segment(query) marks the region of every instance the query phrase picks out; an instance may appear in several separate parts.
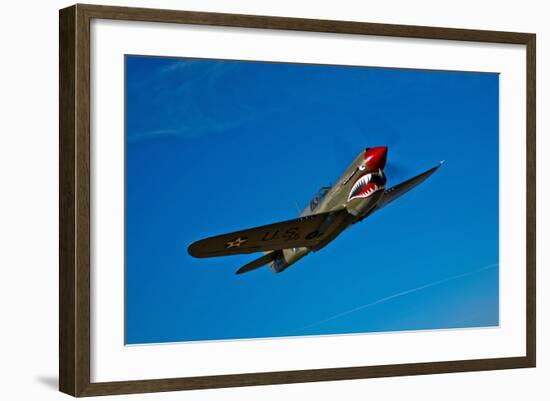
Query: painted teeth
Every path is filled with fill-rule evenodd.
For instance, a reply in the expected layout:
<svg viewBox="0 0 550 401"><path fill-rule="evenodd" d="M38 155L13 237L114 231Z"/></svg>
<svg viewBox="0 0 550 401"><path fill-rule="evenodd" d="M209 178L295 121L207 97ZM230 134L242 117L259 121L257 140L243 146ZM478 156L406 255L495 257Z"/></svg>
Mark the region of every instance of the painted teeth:
<svg viewBox="0 0 550 401"><path fill-rule="evenodd" d="M380 188L376 185L374 185L374 187L370 189L365 193L357 196L357 197L361 198L365 198L369 196L373 193L379 189Z"/></svg>
<svg viewBox="0 0 550 401"><path fill-rule="evenodd" d="M367 198L375 192L384 187L379 185L374 182L372 187L364 193L358 194L367 184L371 183L373 176L373 173L370 173L368 173L358 179L351 189L348 199L348 201L353 199L360 198ZM374 174L380 176L380 174Z"/></svg>
<svg viewBox="0 0 550 401"><path fill-rule="evenodd" d="M363 187L369 183L372 177L372 174L370 173L361 177L354 185L351 191L351 193L355 193L358 188L359 187Z"/></svg>

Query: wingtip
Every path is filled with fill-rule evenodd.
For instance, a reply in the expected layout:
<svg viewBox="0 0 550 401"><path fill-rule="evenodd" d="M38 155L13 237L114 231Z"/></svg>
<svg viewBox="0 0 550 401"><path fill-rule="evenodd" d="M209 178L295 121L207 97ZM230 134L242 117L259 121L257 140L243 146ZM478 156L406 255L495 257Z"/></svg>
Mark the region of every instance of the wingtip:
<svg viewBox="0 0 550 401"><path fill-rule="evenodd" d="M199 246L198 248L197 244L199 241L191 243L187 248L187 251L189 255L196 258L200 258L201 256Z"/></svg>
<svg viewBox="0 0 550 401"><path fill-rule="evenodd" d="M443 165L446 161L447 160L441 160L439 163L439 165Z"/></svg>

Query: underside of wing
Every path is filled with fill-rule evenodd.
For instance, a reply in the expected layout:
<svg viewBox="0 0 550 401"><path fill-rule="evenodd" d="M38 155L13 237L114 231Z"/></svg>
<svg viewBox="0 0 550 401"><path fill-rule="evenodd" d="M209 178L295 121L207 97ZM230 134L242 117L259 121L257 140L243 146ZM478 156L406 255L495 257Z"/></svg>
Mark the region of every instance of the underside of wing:
<svg viewBox="0 0 550 401"><path fill-rule="evenodd" d="M404 194L420 184L432 175L443 163L443 161L436 166L412 178L401 183L386 190L383 196L374 210L378 210L386 206Z"/></svg>
<svg viewBox="0 0 550 401"><path fill-rule="evenodd" d="M301 217L296 219L234 232L208 238L192 243L188 248L188 253L192 256L200 258L251 253L255 252L277 250L301 247L313 247L332 237L337 230L341 230L344 223L349 214L344 208L340 210Z"/></svg>

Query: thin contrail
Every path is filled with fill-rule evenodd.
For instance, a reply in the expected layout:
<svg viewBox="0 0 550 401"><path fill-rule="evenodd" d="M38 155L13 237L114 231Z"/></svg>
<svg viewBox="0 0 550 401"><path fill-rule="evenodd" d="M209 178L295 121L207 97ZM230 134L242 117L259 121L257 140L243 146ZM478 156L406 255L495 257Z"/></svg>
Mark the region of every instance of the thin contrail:
<svg viewBox="0 0 550 401"><path fill-rule="evenodd" d="M407 290L388 296L379 299L343 312L337 314L322 320L310 324L297 329L292 330L291 333L304 330L316 326L350 314L360 310L368 308L395 298L399 297L441 284L484 271L498 266L498 263L487 265L475 270L443 279L427 284L411 289Z"/></svg>

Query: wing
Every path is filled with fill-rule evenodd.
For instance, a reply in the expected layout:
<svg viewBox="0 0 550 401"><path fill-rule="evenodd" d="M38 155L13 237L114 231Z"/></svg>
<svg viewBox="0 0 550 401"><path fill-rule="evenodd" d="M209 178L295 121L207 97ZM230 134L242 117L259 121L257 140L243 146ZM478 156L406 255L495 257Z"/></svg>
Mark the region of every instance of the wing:
<svg viewBox="0 0 550 401"><path fill-rule="evenodd" d="M334 236L344 225L349 214L344 208L339 210L302 217L295 219L207 238L193 243L188 248L188 253L192 256L200 258L258 252L263 251L278 250L299 247L313 247Z"/></svg>
<svg viewBox="0 0 550 401"><path fill-rule="evenodd" d="M386 206L430 177L444 162L443 160L436 166L426 171L385 191L383 196L376 207L375 211L380 209Z"/></svg>

